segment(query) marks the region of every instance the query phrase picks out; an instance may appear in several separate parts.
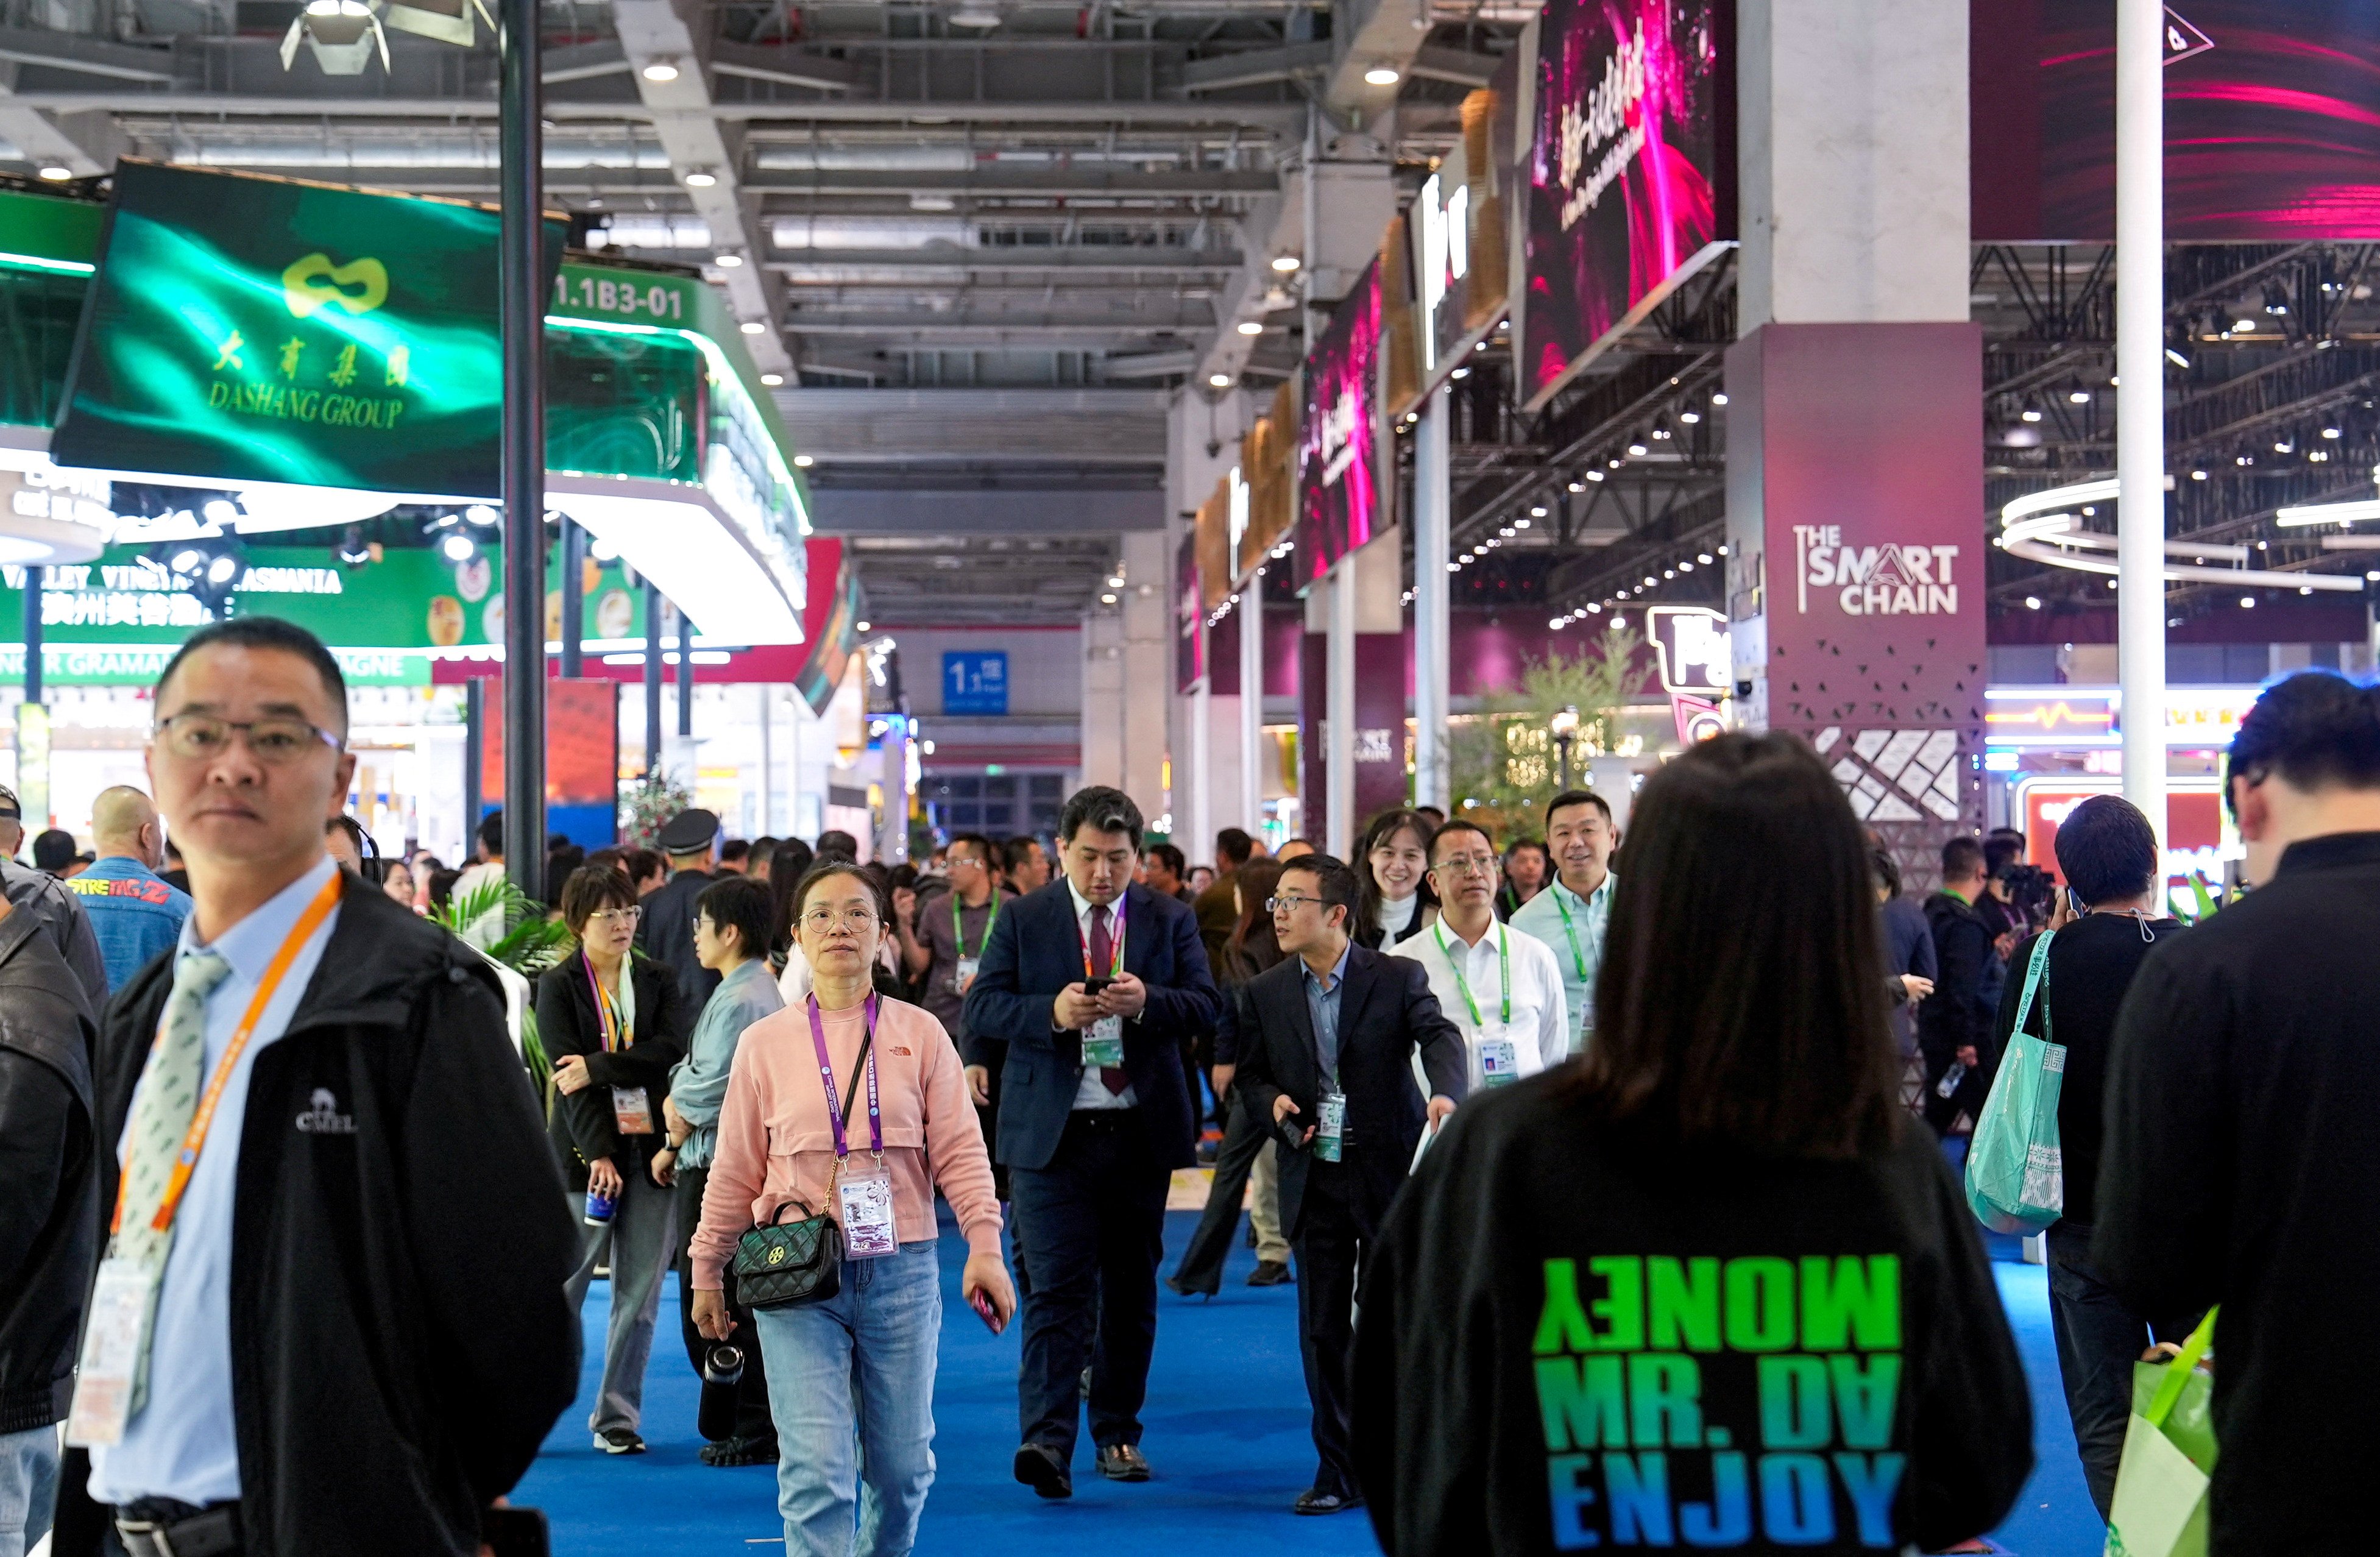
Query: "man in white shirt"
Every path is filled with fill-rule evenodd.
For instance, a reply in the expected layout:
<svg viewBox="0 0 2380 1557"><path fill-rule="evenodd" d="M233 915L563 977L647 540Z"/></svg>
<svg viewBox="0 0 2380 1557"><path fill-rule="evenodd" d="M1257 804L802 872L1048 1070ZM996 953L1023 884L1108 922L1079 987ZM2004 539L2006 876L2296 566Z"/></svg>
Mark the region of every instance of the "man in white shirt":
<svg viewBox="0 0 2380 1557"><path fill-rule="evenodd" d="M1556 864L1556 879L1513 913L1509 923L1546 943L1556 955L1570 1014L1569 1053L1582 1054L1593 1029L1595 993L1616 881L1608 865L1620 838L1607 802L1591 791L1574 788L1557 795L1547 809L1548 845Z"/></svg>
<svg viewBox="0 0 2380 1557"><path fill-rule="evenodd" d="M381 1551L474 1557L487 1508L514 1485L577 1383L577 1338L562 1294L577 1241L531 1088L504 1030L502 1000L480 956L332 862L322 835L353 775L338 663L309 632L271 617L239 617L195 633L160 678L148 765L159 808L182 843L195 901L176 951L132 978L111 1008L95 1080L103 1203L118 1209L91 1305L67 1436L89 1468L68 1466L55 1551L62 1557L120 1550L129 1556Z"/></svg>
<svg viewBox="0 0 2380 1557"><path fill-rule="evenodd" d="M1502 1087L1560 1062L1568 1055L1570 1025L1561 975L1552 952L1536 937L1498 921L1493 912L1500 874L1498 855L1489 835L1475 823L1457 819L1439 828L1430 845L1430 880L1441 905L1439 923L1394 946L1390 955L1421 962L1442 1010L1464 1034L1472 1091Z"/></svg>

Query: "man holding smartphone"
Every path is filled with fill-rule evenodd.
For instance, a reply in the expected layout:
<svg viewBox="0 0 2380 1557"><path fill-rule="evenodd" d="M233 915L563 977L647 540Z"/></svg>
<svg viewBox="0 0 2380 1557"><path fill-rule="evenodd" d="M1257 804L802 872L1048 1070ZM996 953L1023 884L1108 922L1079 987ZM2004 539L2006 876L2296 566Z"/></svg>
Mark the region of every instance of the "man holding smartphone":
<svg viewBox="0 0 2380 1557"><path fill-rule="evenodd" d="M1191 1103L1180 1054L1181 1039L1213 1021L1219 1005L1191 907L1132 881L1145 827L1139 809L1120 790L1092 785L1069 799L1060 821L1062 878L1008 905L993 925L963 1013L969 1064L985 1064L990 1043L1005 1043L995 1158L1006 1166L1029 1285L1025 1295L1016 1478L1047 1498L1069 1497L1085 1368L1089 1368L1089 1420L1100 1475L1127 1483L1149 1479L1138 1419L1153 1344L1164 1208L1172 1168L1191 1166Z"/></svg>

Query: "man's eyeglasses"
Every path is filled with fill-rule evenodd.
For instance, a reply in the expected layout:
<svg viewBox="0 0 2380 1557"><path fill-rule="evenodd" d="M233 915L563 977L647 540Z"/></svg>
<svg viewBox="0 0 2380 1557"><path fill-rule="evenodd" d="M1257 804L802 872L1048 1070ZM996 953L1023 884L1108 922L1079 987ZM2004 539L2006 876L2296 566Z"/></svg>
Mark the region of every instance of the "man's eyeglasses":
<svg viewBox="0 0 2380 1557"><path fill-rule="evenodd" d="M636 906L597 909L587 916L589 924L599 928L611 926L632 927L639 921L642 908Z"/></svg>
<svg viewBox="0 0 2380 1557"><path fill-rule="evenodd" d="M803 922L808 929L816 933L825 933L844 925L856 931L866 930L877 921L872 910L863 907L852 909L846 912L825 907L816 907L804 914Z"/></svg>
<svg viewBox="0 0 2380 1557"><path fill-rule="evenodd" d="M1328 906L1324 900L1300 895L1275 895L1268 899L1265 906L1268 912L1293 911L1297 907L1307 905Z"/></svg>
<svg viewBox="0 0 2380 1557"><path fill-rule="evenodd" d="M275 718L247 722L234 722L212 714L187 712L158 721L155 738L172 756L195 760L212 760L227 750L236 733L244 739L250 752L261 762L276 766L296 760L320 744L335 752L343 748L345 738L298 718Z"/></svg>
<svg viewBox="0 0 2380 1557"><path fill-rule="evenodd" d="M1474 855L1454 857L1440 862L1431 869L1452 876L1477 875L1492 875L1498 867L1494 856Z"/></svg>

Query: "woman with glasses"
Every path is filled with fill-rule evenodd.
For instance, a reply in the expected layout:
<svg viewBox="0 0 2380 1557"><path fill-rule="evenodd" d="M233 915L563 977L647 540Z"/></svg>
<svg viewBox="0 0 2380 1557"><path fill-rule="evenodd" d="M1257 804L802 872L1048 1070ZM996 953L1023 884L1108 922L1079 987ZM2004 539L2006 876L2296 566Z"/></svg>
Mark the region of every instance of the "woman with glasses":
<svg viewBox="0 0 2380 1557"><path fill-rule="evenodd" d="M934 1193L941 1190L969 1245L961 1293L997 1333L1015 1307L1001 1255L1001 1216L989 1160L951 1037L923 1008L876 996L870 977L886 928L878 885L850 861L829 860L808 873L795 894L798 946L814 981L805 999L750 1028L735 1055L693 1251L694 1320L707 1338L723 1342L740 1330L721 1289L740 1236L754 1224L816 1214L835 1220L844 1254L833 1295L751 1314L767 1361L770 1400L779 1441L779 1505L792 1557L895 1557L911 1550L934 1471L932 1399L941 1309Z"/></svg>
<svg viewBox="0 0 2380 1557"><path fill-rule="evenodd" d="M1395 809L1380 814L1367 829L1354 861L1359 889L1352 938L1368 949L1383 950L1421 932L1436 920L1439 903L1430 885L1428 850L1435 829L1427 818L1414 809Z"/></svg>
<svg viewBox="0 0 2380 1557"><path fill-rule="evenodd" d="M1840 785L1796 736L1729 734L1690 748L1649 779L1636 806L1597 990L1596 1040L1581 1062L1463 1104L1394 1203L1367 1257L1354 1359L1355 1466L1382 1548L1393 1557L1453 1551L1496 1554L1624 1546L1714 1547L1761 1552L1942 1551L1995 1527L2021 1491L2033 1461L2028 1387L1976 1228L1931 1133L1900 1106L1866 842ZM1483 841L1450 823L1436 847L1479 850Z"/></svg>
<svg viewBox="0 0 2380 1557"><path fill-rule="evenodd" d="M652 1162L666 1145L664 1112L672 1067L685 1055L686 1029L675 980L669 969L633 952L639 912L635 888L617 869L585 866L569 876L560 898L563 921L580 942L577 953L540 976L535 1006L541 1042L554 1067L550 1131L576 1196L585 1192L581 1259L568 1286L572 1310L577 1312L597 1265L610 1269L611 1304L601 1385L589 1424L596 1448L613 1454L641 1454L641 1393L664 1272L676 1251L674 1190L653 1175Z"/></svg>

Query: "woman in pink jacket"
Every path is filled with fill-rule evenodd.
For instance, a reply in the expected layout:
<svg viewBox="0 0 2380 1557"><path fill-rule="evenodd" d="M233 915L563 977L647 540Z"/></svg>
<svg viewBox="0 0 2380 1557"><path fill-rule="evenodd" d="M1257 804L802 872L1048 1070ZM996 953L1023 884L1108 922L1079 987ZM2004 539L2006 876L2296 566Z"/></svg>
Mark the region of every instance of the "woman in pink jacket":
<svg viewBox="0 0 2380 1557"><path fill-rule="evenodd" d="M722 1296L722 1276L743 1232L793 1202L835 1216L844 1240L838 1295L820 1302L758 1310L751 1316L768 1361L770 1400L780 1441L779 1506L793 1557L896 1557L910 1551L934 1473L932 1398L941 1308L933 1191L941 1188L970 1245L961 1290L997 1332L1015 1308L1000 1247L1002 1220L989 1159L953 1040L935 1018L918 1007L872 997L869 970L887 926L873 882L851 863L837 861L819 866L800 884L795 905L796 940L815 976L811 996L747 1028L733 1062L698 1230L692 1240L695 1323L708 1338L724 1341L735 1328Z"/></svg>

